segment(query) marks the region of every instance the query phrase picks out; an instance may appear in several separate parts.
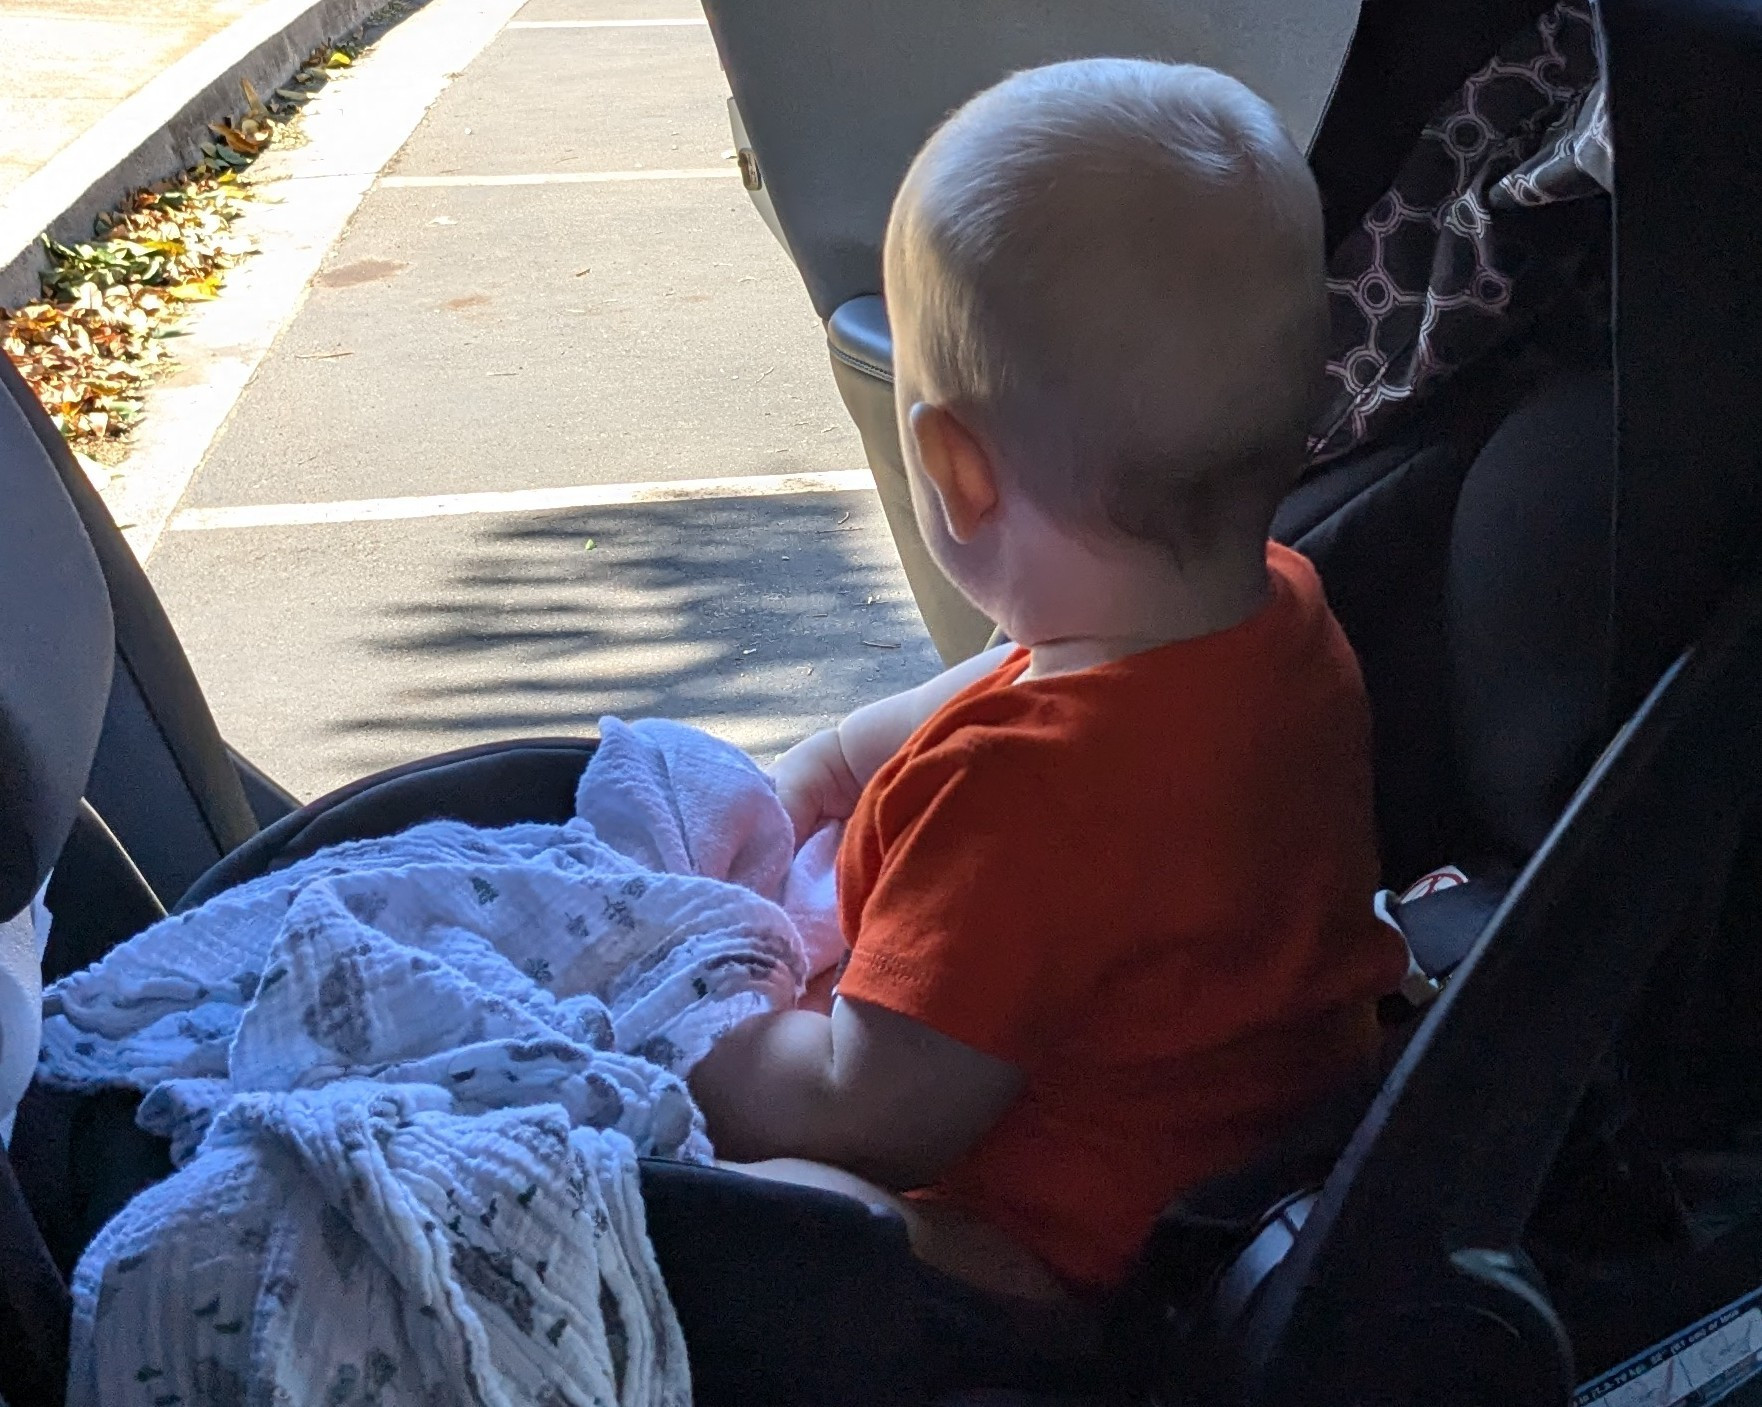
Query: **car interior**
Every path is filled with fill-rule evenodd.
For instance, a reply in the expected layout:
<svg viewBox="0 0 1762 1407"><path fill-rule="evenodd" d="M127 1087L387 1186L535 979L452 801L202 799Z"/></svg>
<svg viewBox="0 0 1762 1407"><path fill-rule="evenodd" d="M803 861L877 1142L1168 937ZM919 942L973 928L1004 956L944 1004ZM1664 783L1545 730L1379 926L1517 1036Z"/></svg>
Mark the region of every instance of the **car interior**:
<svg viewBox="0 0 1762 1407"><path fill-rule="evenodd" d="M1379 838L1392 891L1447 862L1468 881L1400 904L1393 914L1440 995L1420 1005L1390 998L1384 1066L1306 1117L1265 1158L1169 1207L1093 1350L1066 1364L1023 1353L1015 1325L898 1314L911 1257L899 1219L841 1196L655 1159L642 1170L650 1233L684 1328L698 1402L759 1407L877 1404L1488 1404L1762 1403L1762 585L1755 571L1762 515L1762 6L1725 0L1602 0L1596 11L1616 156L1613 195L1548 237L1576 239L1607 292L1606 315L1568 329L1543 310L1513 356L1450 383L1384 440L1308 475L1282 507L1274 534L1316 562L1373 699ZM0 918L23 911L46 878L54 917L44 980L80 969L149 923L331 844L446 816L486 826L566 819L591 738L520 739L424 759L358 781L304 806L227 746L144 572L46 415L0 359ZM1111 0L1063 17L1009 5L860 7L706 1L757 188L826 325L833 374L869 454L914 592L927 599L934 569L885 486L901 483L877 242L894 181L935 115L1004 71L1065 52L1178 52L1162 2ZM134 1127L132 1100L31 1089L0 1167L0 1398L14 1407L62 1401L72 1265L108 1215L171 1168L164 1144ZM1290 77L1322 117L1309 146L1334 243L1359 223L1436 106L1547 6L1535 0L1366 0L1339 73ZM939 650L953 660L985 644L989 621L925 612ZM864 118L848 113L852 66L899 85ZM808 51L849 55L847 67L795 63Z"/></svg>

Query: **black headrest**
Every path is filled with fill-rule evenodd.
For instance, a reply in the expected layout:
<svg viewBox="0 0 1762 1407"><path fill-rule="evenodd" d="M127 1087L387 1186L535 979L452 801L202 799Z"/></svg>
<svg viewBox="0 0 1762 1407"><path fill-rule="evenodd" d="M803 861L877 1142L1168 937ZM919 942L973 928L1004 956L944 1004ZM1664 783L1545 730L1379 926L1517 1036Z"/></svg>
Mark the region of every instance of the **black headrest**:
<svg viewBox="0 0 1762 1407"><path fill-rule="evenodd" d="M0 920L22 910L52 867L71 826L92 763L104 715L114 657L111 608L96 558L57 474L43 437L55 432L10 362L0 353Z"/></svg>

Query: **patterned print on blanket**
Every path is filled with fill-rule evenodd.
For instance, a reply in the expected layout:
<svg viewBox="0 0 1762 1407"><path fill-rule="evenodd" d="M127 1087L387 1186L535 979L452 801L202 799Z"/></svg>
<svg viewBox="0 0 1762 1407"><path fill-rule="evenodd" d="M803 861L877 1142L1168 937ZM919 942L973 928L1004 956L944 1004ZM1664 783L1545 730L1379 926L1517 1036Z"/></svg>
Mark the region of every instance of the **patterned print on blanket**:
<svg viewBox="0 0 1762 1407"><path fill-rule="evenodd" d="M829 869L837 836L797 855L793 827L765 776L738 750L678 724L605 721L570 822L482 831L446 821L329 848L160 922L46 993L40 1080L69 1090L140 1090L139 1124L169 1140L177 1173L134 1199L95 1239L76 1269L69 1407L231 1407L248 1402L360 1407L686 1407L691 1392L684 1346L649 1244L636 1165L640 1155L704 1161L712 1154L683 1076L725 1030L752 1015L783 1008L841 949Z"/></svg>

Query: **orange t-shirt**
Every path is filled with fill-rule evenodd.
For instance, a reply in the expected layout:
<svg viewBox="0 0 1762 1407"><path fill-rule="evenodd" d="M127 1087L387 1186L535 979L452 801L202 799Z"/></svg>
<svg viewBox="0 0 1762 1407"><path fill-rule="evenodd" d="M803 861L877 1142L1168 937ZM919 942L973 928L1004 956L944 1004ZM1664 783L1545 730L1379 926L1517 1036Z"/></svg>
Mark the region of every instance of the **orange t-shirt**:
<svg viewBox="0 0 1762 1407"><path fill-rule="evenodd" d="M1375 999L1397 988L1407 966L1400 942L1372 913L1378 878L1372 815L1368 706L1355 659L1305 558L1269 544L1272 600L1242 625L1067 675L1017 682L1029 663L1024 650L944 706L870 782L851 819L839 858L840 917L853 948L838 991L908 1016L1024 1072L1023 1094L931 1192L1011 1235L1076 1285L1107 1286L1123 1278L1158 1213L1188 1186L1249 1161L1289 1118L1374 1054Z"/></svg>

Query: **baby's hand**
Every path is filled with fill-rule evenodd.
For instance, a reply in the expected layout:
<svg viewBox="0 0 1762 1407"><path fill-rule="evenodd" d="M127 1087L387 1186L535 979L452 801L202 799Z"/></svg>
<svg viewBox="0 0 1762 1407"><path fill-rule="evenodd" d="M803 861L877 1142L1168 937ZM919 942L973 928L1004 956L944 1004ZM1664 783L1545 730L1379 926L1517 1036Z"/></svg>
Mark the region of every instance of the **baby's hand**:
<svg viewBox="0 0 1762 1407"><path fill-rule="evenodd" d="M850 817L862 788L845 757L836 729L827 729L802 741L780 756L768 769L778 797L793 825L797 850L825 823Z"/></svg>

